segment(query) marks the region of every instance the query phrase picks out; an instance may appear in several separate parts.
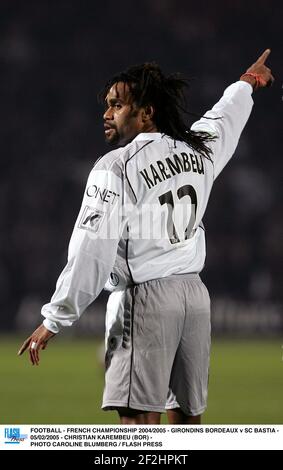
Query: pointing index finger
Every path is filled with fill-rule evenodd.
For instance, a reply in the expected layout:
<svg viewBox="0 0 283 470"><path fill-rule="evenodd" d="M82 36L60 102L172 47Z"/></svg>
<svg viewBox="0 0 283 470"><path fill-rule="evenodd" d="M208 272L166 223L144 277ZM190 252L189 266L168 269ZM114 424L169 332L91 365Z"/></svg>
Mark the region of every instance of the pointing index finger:
<svg viewBox="0 0 283 470"><path fill-rule="evenodd" d="M262 54L257 60L257 64L258 63L264 64L266 60L271 52L271 50L270 49L266 49Z"/></svg>

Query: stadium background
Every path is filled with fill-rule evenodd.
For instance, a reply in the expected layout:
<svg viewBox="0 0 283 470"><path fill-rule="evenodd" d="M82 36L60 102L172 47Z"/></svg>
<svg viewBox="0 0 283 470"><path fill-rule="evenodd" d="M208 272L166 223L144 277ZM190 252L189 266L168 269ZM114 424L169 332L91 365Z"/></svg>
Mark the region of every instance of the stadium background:
<svg viewBox="0 0 283 470"><path fill-rule="evenodd" d="M255 107L233 159L215 185L205 220L208 250L206 267L202 276L210 290L213 304L213 341L209 404L204 423L283 423L283 362L282 209L282 70L280 62L282 55L282 5L277 1L198 2L171 0L153 0L113 2L28 0L24 2L2 0L0 7L0 69L1 73L0 102L1 181L0 188L1 225L0 236L0 325L1 329L0 362L1 387L0 396L0 423L90 423L117 422L116 414L99 412L103 384L102 351L106 294L102 294L72 330L64 332L43 354L41 368L30 367L26 358L17 358L16 352L23 339L40 321L40 306L49 299L66 258L68 241L79 208L86 179L94 161L108 150L103 140L102 111L96 100L96 94L111 75L131 64L155 60L168 72L180 71L193 79L189 101L191 111L202 114L218 100L226 86L237 79L266 47L272 48L269 63L277 80L271 90L258 92L255 97Z"/></svg>

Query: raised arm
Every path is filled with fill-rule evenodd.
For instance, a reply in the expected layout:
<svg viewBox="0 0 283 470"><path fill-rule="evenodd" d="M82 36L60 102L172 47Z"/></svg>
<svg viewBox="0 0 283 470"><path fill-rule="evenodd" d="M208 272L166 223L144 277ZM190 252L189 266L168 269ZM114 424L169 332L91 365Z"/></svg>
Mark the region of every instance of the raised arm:
<svg viewBox="0 0 283 470"><path fill-rule="evenodd" d="M253 105L252 94L253 90L268 86L273 83L274 79L269 68L264 64L270 52L268 48L257 60L253 65L249 67L245 73L241 75L240 80L229 86L224 92L223 96L214 107L210 110L198 121L194 123L191 129L193 131L203 131L215 136L215 141L210 143L214 168L214 179L217 177L235 152L241 134L250 115Z"/></svg>
<svg viewBox="0 0 283 470"><path fill-rule="evenodd" d="M247 70L240 78L240 80L251 84L255 90L262 87L271 86L274 81L274 77L272 75L271 70L265 65L265 61L266 61L271 51L270 49L266 49L257 60L255 63L250 66Z"/></svg>

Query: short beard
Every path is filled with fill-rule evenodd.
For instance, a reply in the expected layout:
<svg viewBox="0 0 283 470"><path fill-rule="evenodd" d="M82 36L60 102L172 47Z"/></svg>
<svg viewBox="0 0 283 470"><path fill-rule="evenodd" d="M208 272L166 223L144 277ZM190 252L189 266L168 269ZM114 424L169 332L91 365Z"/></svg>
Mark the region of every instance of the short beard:
<svg viewBox="0 0 283 470"><path fill-rule="evenodd" d="M115 131L113 138L109 140L106 137L105 142L110 146L115 146L119 144L120 136L116 129L115 128L116 133Z"/></svg>
<svg viewBox="0 0 283 470"><path fill-rule="evenodd" d="M119 144L119 138L114 137L113 139L109 140L105 139L105 142L110 146L115 146Z"/></svg>
<svg viewBox="0 0 283 470"><path fill-rule="evenodd" d="M131 138L125 142L121 143L120 144L121 139L121 135L118 132L116 128L115 129L116 133L114 135L113 139L109 140L105 139L107 144L110 146L115 146L119 147L120 146L124 146L128 144L134 138ZM133 104L131 104L130 109L131 107L131 111L127 119L134 118L138 115L139 111L139 109Z"/></svg>

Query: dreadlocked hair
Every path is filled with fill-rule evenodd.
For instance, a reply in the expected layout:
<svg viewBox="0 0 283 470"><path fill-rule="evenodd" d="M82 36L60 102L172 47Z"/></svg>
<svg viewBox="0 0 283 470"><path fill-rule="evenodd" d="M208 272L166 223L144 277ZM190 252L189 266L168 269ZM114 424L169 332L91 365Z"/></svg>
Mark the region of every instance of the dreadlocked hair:
<svg viewBox="0 0 283 470"><path fill-rule="evenodd" d="M194 150L210 160L212 151L207 144L216 138L207 132L196 132L191 130L184 121L184 114L193 114L186 109L186 98L184 92L185 88L188 87L188 79L183 78L180 74L172 74L168 76L164 75L159 66L155 62L133 66L115 76L107 82L104 88L99 95L99 99L104 102L111 87L118 82L122 82L128 84L133 100L138 107L142 107L150 105L154 108L154 113L153 120L159 132L169 135L172 139L184 141Z"/></svg>

